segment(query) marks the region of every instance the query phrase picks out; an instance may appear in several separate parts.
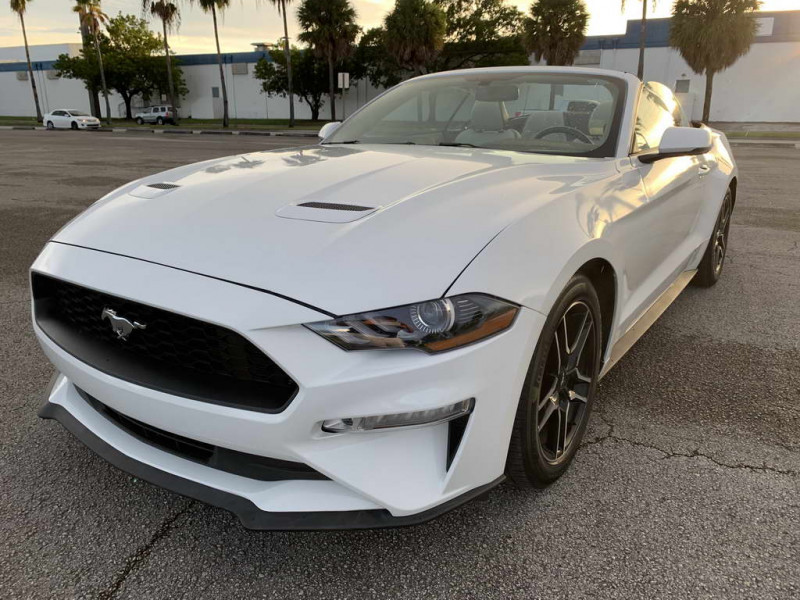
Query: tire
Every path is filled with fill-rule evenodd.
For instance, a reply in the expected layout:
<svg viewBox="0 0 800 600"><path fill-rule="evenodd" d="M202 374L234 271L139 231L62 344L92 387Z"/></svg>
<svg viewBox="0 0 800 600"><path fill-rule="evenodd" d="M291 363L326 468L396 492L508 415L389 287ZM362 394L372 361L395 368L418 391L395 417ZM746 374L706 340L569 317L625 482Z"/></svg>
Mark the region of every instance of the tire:
<svg viewBox="0 0 800 600"><path fill-rule="evenodd" d="M136 117L136 122L138 125L142 125L144 124L144 120L140 117L138 117L137 119Z"/></svg>
<svg viewBox="0 0 800 600"><path fill-rule="evenodd" d="M161 126L164 124L164 120L162 117L158 117L156 121L159 126Z"/></svg>
<svg viewBox="0 0 800 600"><path fill-rule="evenodd" d="M55 129L54 125L52 121L47 121L46 125L46 129L49 130L53 130Z"/></svg>
<svg viewBox="0 0 800 600"><path fill-rule="evenodd" d="M726 193L705 252L698 267L698 270L691 283L698 287L710 287L716 284L722 273L728 246L728 237L730 226L730 220L733 209L733 196L730 187Z"/></svg>
<svg viewBox="0 0 800 600"><path fill-rule="evenodd" d="M576 274L570 281L555 303L544 325L525 379L513 427L506 466L506 475L520 488L544 488L562 476L572 461L585 432L594 398L602 357L602 328L600 304L597 294L586 275ZM587 332L582 347L578 342L583 331Z"/></svg>
<svg viewBox="0 0 800 600"><path fill-rule="evenodd" d="M71 129L73 130L77 130L78 128L78 127L77 123L73 121L71 124Z"/></svg>

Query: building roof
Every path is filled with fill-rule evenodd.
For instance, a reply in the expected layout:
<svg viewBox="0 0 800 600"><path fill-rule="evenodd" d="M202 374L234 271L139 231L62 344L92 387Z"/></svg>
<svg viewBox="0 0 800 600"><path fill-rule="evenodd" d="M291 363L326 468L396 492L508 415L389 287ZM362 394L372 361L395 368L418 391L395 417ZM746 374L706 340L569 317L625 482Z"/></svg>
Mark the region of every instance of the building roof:
<svg viewBox="0 0 800 600"><path fill-rule="evenodd" d="M241 63L256 63L259 59L264 58L268 61L272 61L269 52L250 52L225 53L221 55L222 60L224 64ZM217 64L217 56L214 52L207 54L197 54L177 55L176 58L181 66L193 66L200 65ZM27 66L25 62L0 62L0 72L9 71L27 71ZM37 71L44 71L53 70L54 60L32 60L32 68ZM56 47L60 48L67 45L52 45Z"/></svg>

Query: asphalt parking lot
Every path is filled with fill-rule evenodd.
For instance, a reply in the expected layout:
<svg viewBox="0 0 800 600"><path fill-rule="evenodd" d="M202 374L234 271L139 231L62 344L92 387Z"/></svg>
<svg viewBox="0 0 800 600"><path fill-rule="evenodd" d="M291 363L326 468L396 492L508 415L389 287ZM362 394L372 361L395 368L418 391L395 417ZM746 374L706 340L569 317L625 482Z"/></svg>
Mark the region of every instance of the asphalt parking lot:
<svg viewBox="0 0 800 600"><path fill-rule="evenodd" d="M55 422L38 420L36 412L51 371L29 327L27 269L50 235L104 193L134 178L182 164L239 152L309 143L308 139L232 136L163 136L82 132L0 131L0 456L0 597L7 598L540 598L787 598L800 596L800 204L800 149L737 147L741 178L725 272L718 286L707 291L689 288L603 381L588 437L568 475L547 490L533 495L504 484L481 499L425 525L406 529L348 532L267 533L246 531L231 514L159 489L120 472L91 453Z"/></svg>

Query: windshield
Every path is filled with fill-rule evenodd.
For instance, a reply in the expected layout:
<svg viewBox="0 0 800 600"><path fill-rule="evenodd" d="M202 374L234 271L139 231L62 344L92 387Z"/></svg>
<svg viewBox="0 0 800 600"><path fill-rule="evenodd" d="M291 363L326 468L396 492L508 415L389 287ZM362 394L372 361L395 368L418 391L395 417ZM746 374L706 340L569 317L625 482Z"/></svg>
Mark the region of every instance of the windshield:
<svg viewBox="0 0 800 600"><path fill-rule="evenodd" d="M557 73L478 73L465 71L463 75L450 75L409 81L390 90L343 123L324 143L408 144L458 146L568 155L601 157L614 156L625 83L612 77Z"/></svg>
<svg viewBox="0 0 800 600"><path fill-rule="evenodd" d="M70 110L69 112L71 116L82 117L86 117L90 116L90 115L84 112L75 110Z"/></svg>

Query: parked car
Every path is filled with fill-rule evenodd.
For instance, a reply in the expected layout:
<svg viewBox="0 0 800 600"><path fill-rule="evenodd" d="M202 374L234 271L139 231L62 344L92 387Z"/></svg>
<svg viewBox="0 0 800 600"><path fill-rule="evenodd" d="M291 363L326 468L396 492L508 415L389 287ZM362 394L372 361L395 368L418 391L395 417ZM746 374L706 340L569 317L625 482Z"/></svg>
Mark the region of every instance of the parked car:
<svg viewBox="0 0 800 600"><path fill-rule="evenodd" d="M141 125L145 123L155 123L162 126L165 123L170 123L175 124L177 116L175 109L173 107L161 105L143 109L143 110L135 114L135 119L138 124Z"/></svg>
<svg viewBox="0 0 800 600"><path fill-rule="evenodd" d="M56 109L45 114L43 118L43 121L47 129L65 128L70 129L98 129L102 126L99 119L79 110L71 109Z"/></svg>
<svg viewBox="0 0 800 600"><path fill-rule="evenodd" d="M407 525L433 518L509 479L522 488L543 488L564 474L584 437L598 382L687 285L712 286L722 274L737 186L737 168L724 134L704 126L690 127L670 89L618 72L584 68L505 67L437 73L402 82L341 123L327 124L314 147L244 154L181 167L132 182L110 193L54 235L32 266L33 327L44 352L57 369L39 416L57 420L97 453L134 476L231 511L250 529L308 529Z"/></svg>

